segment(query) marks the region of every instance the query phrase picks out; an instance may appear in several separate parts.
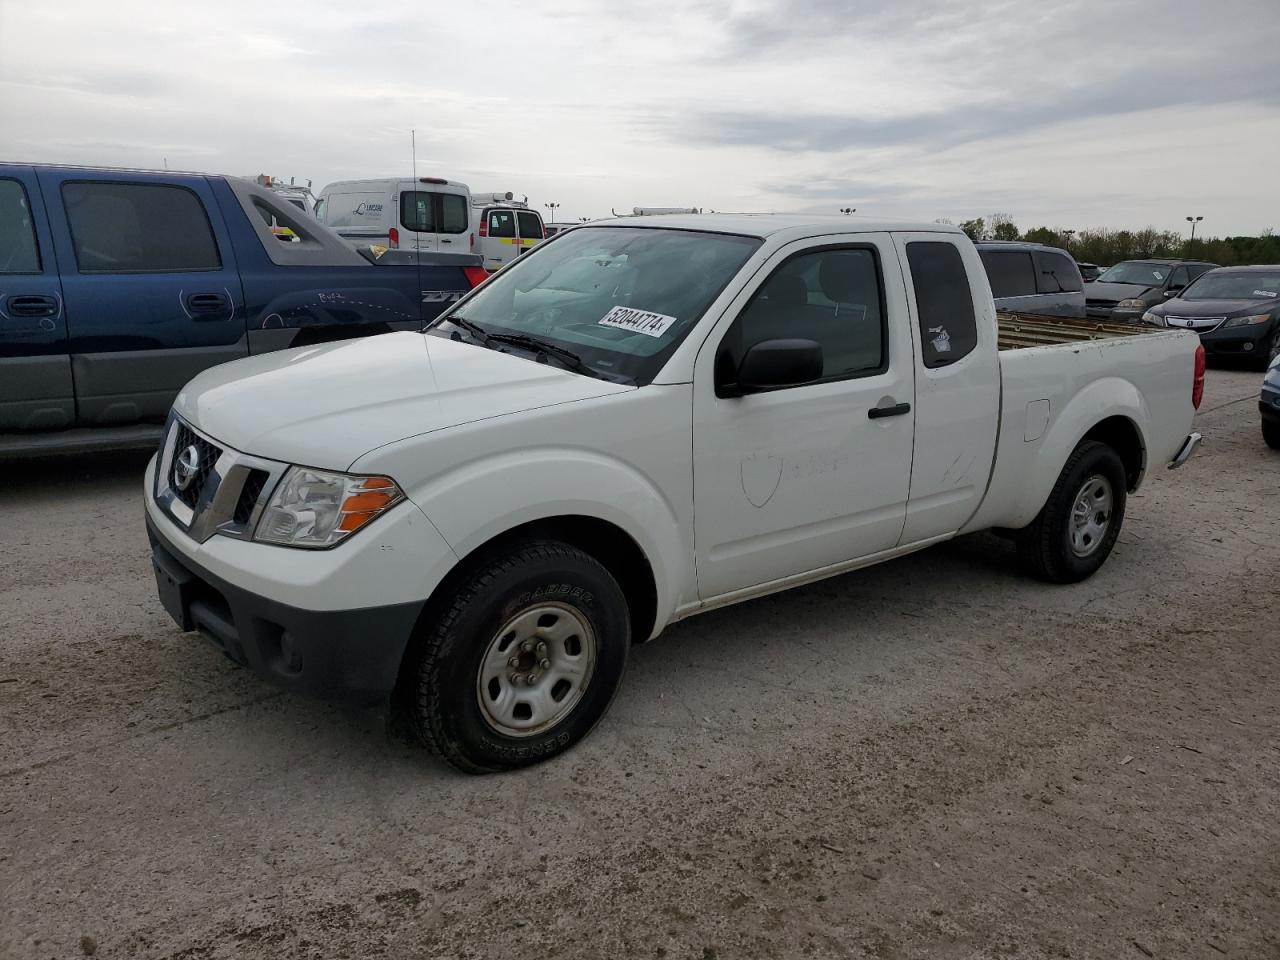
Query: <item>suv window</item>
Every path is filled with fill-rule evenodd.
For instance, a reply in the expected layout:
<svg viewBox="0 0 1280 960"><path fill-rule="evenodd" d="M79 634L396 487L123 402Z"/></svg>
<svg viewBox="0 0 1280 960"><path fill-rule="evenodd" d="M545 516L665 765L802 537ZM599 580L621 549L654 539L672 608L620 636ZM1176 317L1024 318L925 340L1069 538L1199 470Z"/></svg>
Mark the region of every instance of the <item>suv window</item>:
<svg viewBox="0 0 1280 960"><path fill-rule="evenodd" d="M436 219L432 193L421 191L405 191L400 194L400 224L405 229L413 232L436 233Z"/></svg>
<svg viewBox="0 0 1280 960"><path fill-rule="evenodd" d="M780 265L760 287L726 334L716 363L729 363L736 369L749 347L769 339L801 338L816 341L823 350L823 380L850 378L882 372L887 366L884 301L879 266L873 249L841 247L797 254Z"/></svg>
<svg viewBox="0 0 1280 960"><path fill-rule="evenodd" d="M970 353L977 344L977 333L972 292L960 252L954 244L946 242L909 242L906 247L915 295L924 366L934 368L953 363Z"/></svg>
<svg viewBox="0 0 1280 960"><path fill-rule="evenodd" d="M486 214L488 222L488 236L495 237L514 238L516 234L516 226L513 212L508 210L488 210Z"/></svg>
<svg viewBox="0 0 1280 960"><path fill-rule="evenodd" d="M170 185L98 182L66 182L61 189L80 273L164 272L216 270L222 267L217 246L204 206L196 194L187 188Z"/></svg>
<svg viewBox="0 0 1280 960"><path fill-rule="evenodd" d="M1190 279L1188 268L1185 266L1178 266L1170 274L1167 286L1171 289L1183 288L1189 283Z"/></svg>
<svg viewBox="0 0 1280 960"><path fill-rule="evenodd" d="M460 194L438 194L441 206L440 221L440 232L454 234L466 232L468 228L468 199Z"/></svg>
<svg viewBox="0 0 1280 960"><path fill-rule="evenodd" d="M536 212L518 212L517 216L519 232L522 238L543 239L543 229L540 217Z"/></svg>
<svg viewBox="0 0 1280 960"><path fill-rule="evenodd" d="M16 180L0 178L0 274L28 274L41 272L41 265L30 207L24 187Z"/></svg>
<svg viewBox="0 0 1280 960"><path fill-rule="evenodd" d="M1037 293L1036 275L1030 251L1007 251L982 249L980 253L992 290L993 298L1031 296Z"/></svg>
<svg viewBox="0 0 1280 960"><path fill-rule="evenodd" d="M1042 293L1079 292L1084 289L1078 265L1065 254L1049 251L1035 251L1034 258L1038 267L1037 274L1038 290Z"/></svg>

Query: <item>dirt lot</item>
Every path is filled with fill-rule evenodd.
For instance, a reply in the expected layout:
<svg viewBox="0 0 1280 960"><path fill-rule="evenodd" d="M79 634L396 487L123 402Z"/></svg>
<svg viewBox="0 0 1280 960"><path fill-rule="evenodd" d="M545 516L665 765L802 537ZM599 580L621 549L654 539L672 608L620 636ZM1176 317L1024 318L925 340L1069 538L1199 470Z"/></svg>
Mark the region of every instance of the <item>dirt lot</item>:
<svg viewBox="0 0 1280 960"><path fill-rule="evenodd" d="M1055 589L1023 579L1005 542L976 536L896 562L685 622L635 654L619 700L592 738L563 758L521 774L469 779L384 734L380 717L285 696L233 666L200 638L179 633L156 602L141 517L138 456L4 467L0 513L0 957L186 957L881 957L1280 957L1280 456L1263 447L1256 422L1257 373L1214 370L1198 425L1208 443L1182 472L1158 470L1135 500L1115 556L1091 583Z"/></svg>

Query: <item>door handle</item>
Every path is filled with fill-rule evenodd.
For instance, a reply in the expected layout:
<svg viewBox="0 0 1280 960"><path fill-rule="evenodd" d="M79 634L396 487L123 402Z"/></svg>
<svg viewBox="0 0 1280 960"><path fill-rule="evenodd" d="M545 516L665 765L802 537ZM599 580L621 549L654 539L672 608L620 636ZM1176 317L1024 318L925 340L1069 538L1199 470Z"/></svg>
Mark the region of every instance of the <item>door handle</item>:
<svg viewBox="0 0 1280 960"><path fill-rule="evenodd" d="M58 314L58 301L54 297L42 295L14 295L7 298L7 309L12 316L30 318L52 317Z"/></svg>
<svg viewBox="0 0 1280 960"><path fill-rule="evenodd" d="M440 242L445 243L453 243L453 240L445 238L440 238Z"/></svg>
<svg viewBox="0 0 1280 960"><path fill-rule="evenodd" d="M872 408L868 410L868 419L877 419L903 415L909 413L911 409L910 403L904 402L888 406Z"/></svg>
<svg viewBox="0 0 1280 960"><path fill-rule="evenodd" d="M187 296L185 301L188 308L195 319L216 319L224 317L229 311L229 299L222 293L195 293Z"/></svg>

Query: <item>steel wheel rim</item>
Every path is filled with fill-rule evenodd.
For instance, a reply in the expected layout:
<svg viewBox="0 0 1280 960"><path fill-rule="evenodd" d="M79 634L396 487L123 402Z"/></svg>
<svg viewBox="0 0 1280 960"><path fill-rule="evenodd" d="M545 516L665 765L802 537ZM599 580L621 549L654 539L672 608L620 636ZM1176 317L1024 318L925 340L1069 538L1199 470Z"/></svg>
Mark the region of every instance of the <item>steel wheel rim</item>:
<svg viewBox="0 0 1280 960"><path fill-rule="evenodd" d="M476 694L484 720L493 732L520 739L539 735L562 721L580 702L591 681L597 658L597 638L589 622L578 610L564 603L545 602L521 611L504 623L488 643L477 673Z"/></svg>
<svg viewBox="0 0 1280 960"><path fill-rule="evenodd" d="M1101 545L1110 526L1114 505L1114 495L1111 483L1106 477L1094 474L1087 479L1077 493L1073 503L1069 533L1069 539L1072 551L1079 558L1091 556Z"/></svg>

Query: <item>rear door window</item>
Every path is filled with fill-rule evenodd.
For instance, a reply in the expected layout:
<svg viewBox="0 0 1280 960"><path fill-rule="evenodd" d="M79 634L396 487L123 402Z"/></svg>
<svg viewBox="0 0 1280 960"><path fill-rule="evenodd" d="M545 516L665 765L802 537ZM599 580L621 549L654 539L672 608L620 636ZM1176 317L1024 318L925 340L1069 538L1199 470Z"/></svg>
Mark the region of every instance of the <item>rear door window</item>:
<svg viewBox="0 0 1280 960"><path fill-rule="evenodd" d="M486 214L488 226L488 236L493 237L514 238L516 234L516 225L513 211L505 210L488 210Z"/></svg>
<svg viewBox="0 0 1280 960"><path fill-rule="evenodd" d="M532 239L543 239L542 221L536 212L518 212L517 216L519 233L521 238Z"/></svg>
<svg viewBox="0 0 1280 960"><path fill-rule="evenodd" d="M403 228L412 232L433 233L437 230L436 226L435 205L433 201L434 194L424 191L405 191L400 194L400 221Z"/></svg>
<svg viewBox="0 0 1280 960"><path fill-rule="evenodd" d="M963 358L976 347L977 331L971 287L961 254L953 243L933 241L908 242L906 248L915 296L922 348L922 360L926 368L942 367ZM1029 255L1021 254L1029 262Z"/></svg>
<svg viewBox="0 0 1280 960"><path fill-rule="evenodd" d="M1025 251L980 250L980 255L988 276L994 298L1030 296L1037 294L1037 287L1035 271L1030 253Z"/></svg>
<svg viewBox="0 0 1280 960"><path fill-rule="evenodd" d="M440 201L439 232L443 233L456 234L466 232L468 228L468 205L466 197L456 194L443 193L437 195Z"/></svg>
<svg viewBox="0 0 1280 960"><path fill-rule="evenodd" d="M1080 272L1074 261L1064 254L1047 251L1037 251L1034 256L1037 267L1037 281L1040 293L1078 292L1083 290Z"/></svg>
<svg viewBox="0 0 1280 960"><path fill-rule="evenodd" d="M61 190L79 270L83 273L175 272L221 269L219 251L203 204L194 192L180 186L107 182L65 182Z"/></svg>
<svg viewBox="0 0 1280 960"><path fill-rule="evenodd" d="M41 262L38 250L32 214L25 189L18 181L10 179L0 179L0 274L32 274L41 272Z"/></svg>

